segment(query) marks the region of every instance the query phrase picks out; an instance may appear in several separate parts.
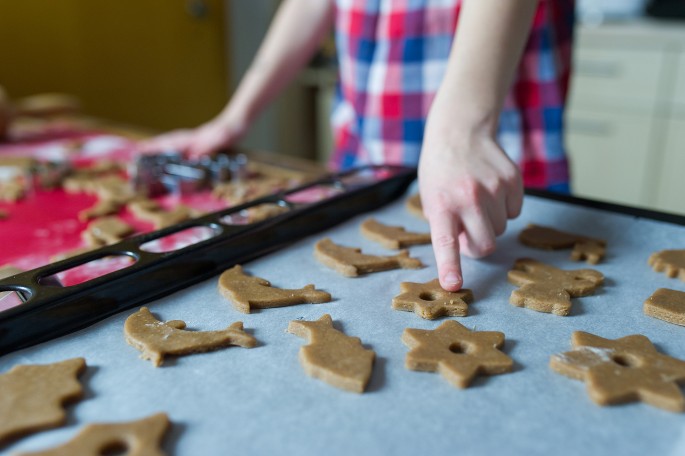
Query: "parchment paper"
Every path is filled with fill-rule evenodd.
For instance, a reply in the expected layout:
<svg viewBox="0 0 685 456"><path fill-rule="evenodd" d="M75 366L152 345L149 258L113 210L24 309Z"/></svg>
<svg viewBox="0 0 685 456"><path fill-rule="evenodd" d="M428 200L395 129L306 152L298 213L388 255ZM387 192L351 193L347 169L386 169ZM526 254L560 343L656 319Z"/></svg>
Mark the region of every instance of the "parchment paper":
<svg viewBox="0 0 685 456"><path fill-rule="evenodd" d="M120 314L86 330L0 358L0 373L19 363L48 363L79 356L85 357L89 367L82 379L87 391L85 399L69 408L69 425L24 438L5 450L37 450L65 442L86 422L134 420L160 411L167 412L175 425L164 443L169 455L287 454L312 455L431 454L564 454L685 455L685 417L640 403L600 408L589 400L583 383L554 373L548 366L550 355L569 350L571 332L581 329L610 339L638 333L646 335L665 353L685 360L685 328L644 316L641 303L661 286L685 291L685 283L652 271L646 260L656 250L685 247L685 228L527 196L523 213L499 240L497 252L484 260L463 259L465 286L474 290L475 298L467 317L455 318L470 329L503 331L507 337L504 351L516 361L513 373L479 378L468 390L455 389L437 374L409 371L403 366L407 349L399 338L406 327L433 329L445 319L430 321L390 308L401 281L425 282L437 277L431 246L412 247L410 251L428 266L422 269L382 272L359 278L346 278L316 262L312 254L314 242L326 235L339 244L362 247L365 253L391 253L360 235L359 225L367 214L244 266L247 272L270 280L274 286L293 288L312 283L334 295L332 303L263 310L247 315L238 312L218 293L216 278L148 305L163 320L182 319L194 330L220 329L240 319L260 342L256 349L231 348L210 353L168 359L160 369L138 358L139 352L125 343L122 331L125 318L136 309ZM606 275L606 284L596 295L574 300L571 316L560 317L511 306L508 300L513 287L505 276L516 258L531 257L570 270L588 266L569 259L570 251L547 252L522 246L515 238L522 228L532 222L609 240L608 258L596 268ZM368 392L362 395L344 392L305 375L298 361L298 351L305 341L285 332L290 319L316 319L329 312L338 328L359 338L378 355ZM405 212L403 199L375 212L375 218L419 231L428 229L427 223Z"/></svg>

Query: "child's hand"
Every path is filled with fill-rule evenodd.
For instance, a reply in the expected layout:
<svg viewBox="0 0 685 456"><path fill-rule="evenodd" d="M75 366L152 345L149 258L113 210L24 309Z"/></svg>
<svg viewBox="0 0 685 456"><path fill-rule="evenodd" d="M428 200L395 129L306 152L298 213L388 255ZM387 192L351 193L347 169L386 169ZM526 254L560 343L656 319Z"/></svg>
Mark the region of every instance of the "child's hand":
<svg viewBox="0 0 685 456"><path fill-rule="evenodd" d="M142 153L149 153L165 151L179 151L193 158L213 153L217 150L231 146L238 142L244 135L247 129L244 122L237 121L220 116L196 128L172 131L139 143L138 151Z"/></svg>
<svg viewBox="0 0 685 456"><path fill-rule="evenodd" d="M461 136L453 131L432 131L429 123L424 141L419 167L419 183L423 210L430 223L432 242L438 268L438 273L441 286L448 291L458 291L463 285L460 257L461 252L471 257L482 257L493 252L496 245L495 237L505 232L507 220L519 216L523 199L523 189L521 176L517 167L489 134L468 133Z"/></svg>

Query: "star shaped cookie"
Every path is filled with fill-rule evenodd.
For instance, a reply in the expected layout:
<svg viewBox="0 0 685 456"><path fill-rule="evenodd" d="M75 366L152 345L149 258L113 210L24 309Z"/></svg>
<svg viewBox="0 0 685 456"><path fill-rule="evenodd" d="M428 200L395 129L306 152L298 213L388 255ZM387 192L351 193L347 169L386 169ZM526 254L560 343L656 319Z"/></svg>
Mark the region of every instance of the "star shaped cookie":
<svg viewBox="0 0 685 456"><path fill-rule="evenodd" d="M572 336L573 351L551 356L550 367L560 374L579 380L585 381L590 398L599 405L606 405L637 401L641 401L666 410L676 412L685 411L685 399L678 385L685 383L685 361L659 353L649 339L642 335L632 335L613 340L604 338L577 330Z"/></svg>
<svg viewBox="0 0 685 456"><path fill-rule="evenodd" d="M402 341L411 349L406 358L406 367L411 370L437 372L453 385L460 388L466 388L477 374L489 375L506 373L511 371L513 367L513 362L511 358L499 350L504 344L505 336L502 332L483 331L479 332L471 331L456 321L450 320L441 324L436 330L426 330L411 328L406 328L402 336Z"/></svg>
<svg viewBox="0 0 685 456"><path fill-rule="evenodd" d="M466 316L468 312L468 304L473 301L473 294L471 290L467 289L463 289L456 292L445 291L440 285L438 279L433 280L425 283L403 282L400 285L402 293L394 298L392 302L392 307L397 310L414 312L422 318L431 320L444 316Z"/></svg>

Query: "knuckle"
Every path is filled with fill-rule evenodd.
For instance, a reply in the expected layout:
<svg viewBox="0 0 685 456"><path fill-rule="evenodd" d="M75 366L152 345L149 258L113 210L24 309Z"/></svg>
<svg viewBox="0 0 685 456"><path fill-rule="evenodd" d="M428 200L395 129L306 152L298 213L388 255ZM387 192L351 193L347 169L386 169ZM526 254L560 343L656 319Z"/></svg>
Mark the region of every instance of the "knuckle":
<svg viewBox="0 0 685 456"><path fill-rule="evenodd" d="M440 248L447 248L452 249L458 246L458 239L454 236L450 234L438 234L434 236L433 242L436 246Z"/></svg>

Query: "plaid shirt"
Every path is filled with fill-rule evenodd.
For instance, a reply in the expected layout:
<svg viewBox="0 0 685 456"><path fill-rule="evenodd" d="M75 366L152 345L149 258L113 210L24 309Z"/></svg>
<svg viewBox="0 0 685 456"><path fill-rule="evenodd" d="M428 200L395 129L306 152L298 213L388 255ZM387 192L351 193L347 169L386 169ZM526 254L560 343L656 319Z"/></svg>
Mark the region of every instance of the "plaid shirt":
<svg viewBox="0 0 685 456"><path fill-rule="evenodd" d="M445 71L462 0L336 0L336 42L339 56L340 82L332 119L335 139L334 166L343 169L367 163L417 164L422 142L425 123L431 104ZM500 145L520 167L526 186L568 192L568 169L562 133L564 106L568 90L574 15L574 0L541 0L539 4L518 71L500 118L498 137Z"/></svg>

